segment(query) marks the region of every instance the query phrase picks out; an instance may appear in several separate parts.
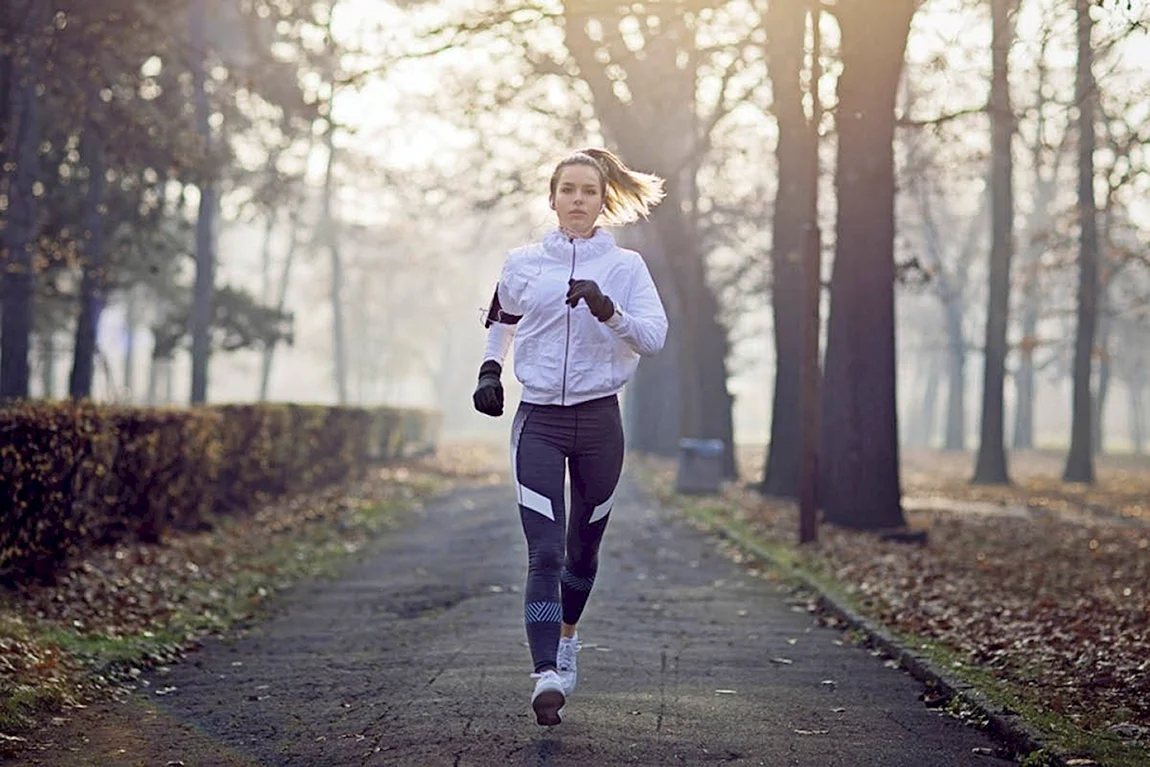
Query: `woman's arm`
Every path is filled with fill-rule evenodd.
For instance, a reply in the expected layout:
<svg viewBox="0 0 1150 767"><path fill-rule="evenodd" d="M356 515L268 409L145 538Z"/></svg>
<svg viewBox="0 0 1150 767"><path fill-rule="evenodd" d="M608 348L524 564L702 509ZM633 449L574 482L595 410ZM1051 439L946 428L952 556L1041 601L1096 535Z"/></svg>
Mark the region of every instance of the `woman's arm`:
<svg viewBox="0 0 1150 767"><path fill-rule="evenodd" d="M639 355L652 356L664 347L668 325L664 308L650 273L641 257L636 256L637 265L632 276L632 289L626 307L616 304L614 313L604 324Z"/></svg>
<svg viewBox="0 0 1150 767"><path fill-rule="evenodd" d="M485 326L488 330L484 357L484 361L494 360L502 365L514 339L516 326L521 318L522 312L520 294L523 280L517 278L511 254L504 263L499 282L492 297L485 320Z"/></svg>
<svg viewBox="0 0 1150 767"><path fill-rule="evenodd" d="M484 357L484 361L493 360L502 365L511 346L515 335L516 325L494 322L488 328Z"/></svg>

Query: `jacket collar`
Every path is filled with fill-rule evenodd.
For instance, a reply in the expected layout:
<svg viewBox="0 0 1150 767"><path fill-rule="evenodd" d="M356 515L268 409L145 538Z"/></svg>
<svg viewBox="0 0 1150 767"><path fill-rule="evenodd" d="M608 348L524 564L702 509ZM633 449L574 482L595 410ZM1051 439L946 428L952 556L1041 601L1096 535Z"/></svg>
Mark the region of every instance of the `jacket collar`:
<svg viewBox="0 0 1150 767"><path fill-rule="evenodd" d="M591 238L573 240L578 253L581 257L595 257L611 252L616 246L613 236L602 227L598 227ZM548 254L554 256L570 257L572 250L572 240L557 228L547 232L542 241L543 247Z"/></svg>

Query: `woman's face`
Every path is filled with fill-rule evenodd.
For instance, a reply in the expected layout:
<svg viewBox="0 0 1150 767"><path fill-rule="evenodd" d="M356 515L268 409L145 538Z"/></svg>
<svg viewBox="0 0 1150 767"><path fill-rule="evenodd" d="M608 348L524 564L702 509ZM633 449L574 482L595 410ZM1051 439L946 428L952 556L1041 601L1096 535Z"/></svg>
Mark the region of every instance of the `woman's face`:
<svg viewBox="0 0 1150 767"><path fill-rule="evenodd" d="M586 165L576 164L564 167L560 172L551 204L556 211L560 227L577 234L587 235L594 229L595 223L602 209L601 179L598 170Z"/></svg>

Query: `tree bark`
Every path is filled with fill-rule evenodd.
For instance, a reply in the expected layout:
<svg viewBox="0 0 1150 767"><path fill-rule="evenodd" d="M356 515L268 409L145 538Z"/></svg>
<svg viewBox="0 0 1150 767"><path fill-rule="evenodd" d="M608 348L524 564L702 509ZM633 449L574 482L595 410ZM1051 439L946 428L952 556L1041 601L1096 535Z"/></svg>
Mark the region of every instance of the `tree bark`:
<svg viewBox="0 0 1150 767"><path fill-rule="evenodd" d="M801 77L806 46L807 1L803 0L773 0L766 11L765 26L769 33L767 54L778 137L775 154L778 167L778 184L773 215L771 260L772 280L771 303L776 361L770 437L761 490L768 495L791 498L798 498L802 454L800 449L802 429L800 395L803 336L802 332L804 291L804 241L811 184L809 154L810 133L804 108Z"/></svg>
<svg viewBox="0 0 1150 767"><path fill-rule="evenodd" d="M1077 0L1077 39L1076 100L1079 109L1078 126L1078 189L1080 224L1078 306L1073 371L1073 389L1071 442L1063 477L1066 482L1094 483L1094 472L1091 419L1093 406L1091 392L1092 360L1097 318L1098 280L1098 250L1097 214L1094 191L1095 106L1096 102L1095 83L1092 71L1093 62L1091 0Z"/></svg>
<svg viewBox="0 0 1150 767"><path fill-rule="evenodd" d="M1014 35L1011 17L1017 0L991 0L992 20L992 81L989 107L992 133L991 170L992 225L989 276L989 294L985 337L983 390L979 448L973 480L975 484L994 485L1009 484L1005 439L1004 394L1009 313L1011 264L1014 247L1014 207L1012 146L1015 128L1010 96L1009 65L1008 61Z"/></svg>
<svg viewBox="0 0 1150 767"><path fill-rule="evenodd" d="M214 222L217 205L217 192L214 179L206 172L198 183L200 196L196 230L196 266L191 323L191 403L195 405L207 402L210 348L210 330L213 308L215 259L214 248ZM197 130L206 162L211 153L212 140L205 80L206 59L208 55L205 0L192 0L190 25L191 41L191 65Z"/></svg>
<svg viewBox="0 0 1150 767"><path fill-rule="evenodd" d="M34 189L38 179L38 149L41 139L41 104L36 92L43 74L46 54L43 49L41 37L48 24L50 5L42 3L32 3L25 16L29 42L22 75L11 87L12 112L18 114L14 142L14 151L8 161L15 166L10 172L8 190L9 205L3 234L2 293L0 300L0 400L28 397L29 389L31 336L33 331L35 282L33 257L38 227L38 201Z"/></svg>
<svg viewBox="0 0 1150 767"><path fill-rule="evenodd" d="M900 528L906 524L901 505L896 397L894 218L895 179L894 160L895 102L909 28L917 3L913 0L889 0L880 15L864 0L842 0L833 7L841 30L842 72L838 80L836 253L831 282L831 298L823 395L822 447L820 451L821 499L827 522L864 529Z"/></svg>
<svg viewBox="0 0 1150 767"><path fill-rule="evenodd" d="M99 324L105 301L104 250L105 216L103 210L106 183L104 150L94 124L89 122L81 142L81 155L88 169L87 217L82 248L83 262L79 301L79 312L76 324L72 366L69 383L69 396L76 400L90 398L92 394Z"/></svg>

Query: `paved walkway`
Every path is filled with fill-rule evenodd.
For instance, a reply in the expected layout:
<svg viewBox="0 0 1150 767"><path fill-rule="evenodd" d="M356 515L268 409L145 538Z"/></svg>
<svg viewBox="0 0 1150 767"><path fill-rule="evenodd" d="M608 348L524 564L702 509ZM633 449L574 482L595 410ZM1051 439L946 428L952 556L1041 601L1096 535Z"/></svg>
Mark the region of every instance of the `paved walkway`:
<svg viewBox="0 0 1150 767"><path fill-rule="evenodd" d="M560 727L540 728L529 710L530 666L521 620L525 546L508 486L472 490L431 503L410 526L390 534L370 559L352 567L340 581L312 583L288 595L279 614L243 638L212 642L164 675L151 675L148 706L135 701L106 708L82 751L41 757L40 764L352 765L454 766L687 764L921 767L1006 764L974 751L994 746L988 736L918 702L921 685L863 649L844 644L840 632L818 627L805 611L793 609L785 593L718 554L713 541L624 484L605 539L599 578L581 628L580 681Z"/></svg>

